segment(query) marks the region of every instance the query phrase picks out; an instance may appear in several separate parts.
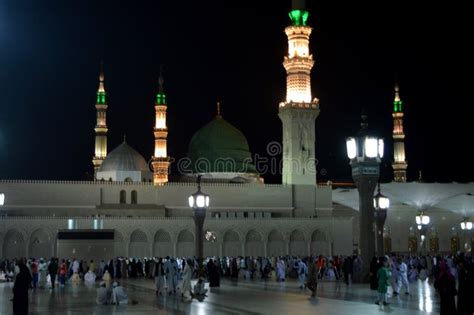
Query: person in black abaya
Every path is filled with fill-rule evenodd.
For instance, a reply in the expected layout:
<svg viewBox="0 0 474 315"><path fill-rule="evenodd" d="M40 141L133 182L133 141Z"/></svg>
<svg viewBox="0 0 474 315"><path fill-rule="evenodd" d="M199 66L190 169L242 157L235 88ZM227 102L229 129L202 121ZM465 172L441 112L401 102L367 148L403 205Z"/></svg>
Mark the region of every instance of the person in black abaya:
<svg viewBox="0 0 474 315"><path fill-rule="evenodd" d="M371 290L377 290L378 288L378 284L377 273L380 266L379 265L378 257L374 256L370 264L370 272L369 276L370 280L370 286Z"/></svg>
<svg viewBox="0 0 474 315"><path fill-rule="evenodd" d="M210 259L207 265L208 274L209 278L209 286L212 287L219 287L220 285L220 276L219 271L217 266L212 259Z"/></svg>
<svg viewBox="0 0 474 315"><path fill-rule="evenodd" d="M439 265L439 274L437 278L434 283L434 288L439 292L440 298L440 315L453 315L457 313L455 302L455 297L457 293L456 287L456 283L454 277L447 266L446 262L441 261Z"/></svg>
<svg viewBox="0 0 474 315"><path fill-rule="evenodd" d="M18 266L20 271L16 277L13 289L13 315L28 315L28 291L31 286L32 278L29 270L26 266L23 259L18 261Z"/></svg>

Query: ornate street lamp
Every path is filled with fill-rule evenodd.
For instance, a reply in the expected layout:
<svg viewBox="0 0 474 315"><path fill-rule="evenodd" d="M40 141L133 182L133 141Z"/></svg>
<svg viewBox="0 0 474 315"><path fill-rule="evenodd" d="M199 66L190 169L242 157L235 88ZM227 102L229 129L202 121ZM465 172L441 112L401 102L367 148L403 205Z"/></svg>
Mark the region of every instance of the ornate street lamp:
<svg viewBox="0 0 474 315"><path fill-rule="evenodd" d="M380 258L385 254L384 249L384 241L383 236L384 224L386 220L387 214L387 209L389 208L390 204L389 198L383 195L380 191L380 182L378 185L378 190L377 194L373 198L374 205L375 211L375 218L377 229L377 253Z"/></svg>
<svg viewBox="0 0 474 315"><path fill-rule="evenodd" d="M470 219L466 217L462 219L464 220L460 223L461 228L463 231L467 231L472 230L473 226L473 223L471 221L467 221Z"/></svg>
<svg viewBox="0 0 474 315"><path fill-rule="evenodd" d="M189 205L193 210L195 226L195 251L199 266L198 275L200 276L202 275L203 255L203 237L204 239L203 227L207 209L209 206L210 199L208 195L202 192L200 183L201 181L201 174L197 178L198 189L196 193L192 194L188 199Z"/></svg>
<svg viewBox="0 0 474 315"><path fill-rule="evenodd" d="M416 219L417 228L420 232L421 244L421 248L423 252L423 254L426 248L426 241L425 243L427 229L430 222L430 218L427 214L426 216L423 210L416 216L415 220Z"/></svg>
<svg viewBox="0 0 474 315"><path fill-rule="evenodd" d="M355 137L350 137L346 139L347 156L350 160L350 164L352 168L352 177L358 190L359 195L360 235L359 240L361 257L363 261L363 273L364 279L369 273L369 263L375 254L374 223L374 205L372 200L375 188L379 178L379 165L383 156L383 151L384 147L383 140L368 131L367 116L363 114L362 116L361 129Z"/></svg>
<svg viewBox="0 0 474 315"><path fill-rule="evenodd" d="M468 217L464 217L460 224L460 225L462 232L463 239L463 243L462 247L464 251L467 251L468 249L469 248L467 243L466 242L466 237L469 232L473 229L473 224L471 220L470 222Z"/></svg>
<svg viewBox="0 0 474 315"><path fill-rule="evenodd" d="M423 226L427 226L430 222L430 217L427 215L425 215L424 211L421 211L416 217L416 223L418 226L418 230L422 230Z"/></svg>

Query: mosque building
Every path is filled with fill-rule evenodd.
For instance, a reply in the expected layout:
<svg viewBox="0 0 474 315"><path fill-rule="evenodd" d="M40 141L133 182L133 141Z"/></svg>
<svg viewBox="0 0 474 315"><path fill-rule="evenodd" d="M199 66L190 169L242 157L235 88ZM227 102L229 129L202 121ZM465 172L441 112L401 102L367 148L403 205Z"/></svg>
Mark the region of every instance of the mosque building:
<svg viewBox="0 0 474 315"><path fill-rule="evenodd" d="M167 100L164 87L164 79L161 73L155 103L154 150L146 159L124 139L122 144L109 151L107 140L108 129L106 116L108 108L104 71L100 71L96 105L95 148L92 159L95 181L0 180L0 192L5 193L5 204L0 209L0 257L74 257L86 259L104 259L118 256L135 257L166 256L193 256L195 235L192 213L187 204L188 197L196 191L196 176L201 175L203 179L202 188L212 199L203 228L214 233L215 240L204 242L205 256L263 256L320 254L329 255L350 255L357 249L358 235L358 200L354 189L334 189L331 183L316 184L315 124L320 111L319 100L312 94L310 74L315 61L309 47L311 31L303 0L294 0L290 15L290 25L284 29L288 39L288 52L282 63L287 73L286 98L278 105L278 114L283 126L283 159L282 184L265 184L263 174L258 173L245 135L224 119L218 103L215 117L191 137L187 152L188 168L178 181L169 181L170 161L167 138ZM417 252L416 229L413 229L417 209L413 204L394 201L390 210L385 235L387 249L400 252ZM405 186L407 163L405 158L402 102L396 85L393 117L394 121L394 181ZM453 226L457 225L460 216L433 203L432 220L439 223L427 236L438 241L432 252L452 251ZM472 184L460 189L465 193L474 192Z"/></svg>

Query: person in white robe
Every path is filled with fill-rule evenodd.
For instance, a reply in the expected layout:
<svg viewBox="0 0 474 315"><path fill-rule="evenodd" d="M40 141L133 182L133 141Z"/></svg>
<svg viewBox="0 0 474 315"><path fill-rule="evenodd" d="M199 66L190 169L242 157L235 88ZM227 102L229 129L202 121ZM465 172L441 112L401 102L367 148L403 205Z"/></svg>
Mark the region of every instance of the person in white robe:
<svg viewBox="0 0 474 315"><path fill-rule="evenodd" d="M300 285L300 288L303 289L305 288L306 280L306 276L308 272L307 265L300 259L298 259L298 265L297 269L298 277L298 281Z"/></svg>
<svg viewBox="0 0 474 315"><path fill-rule="evenodd" d="M277 263L276 264L276 271L277 281L285 281L285 265L282 259L279 259Z"/></svg>
<svg viewBox="0 0 474 315"><path fill-rule="evenodd" d="M48 265L44 260L43 258L40 258L40 262L38 267L39 275L39 286L42 290L43 289L46 287L47 275Z"/></svg>
<svg viewBox="0 0 474 315"><path fill-rule="evenodd" d="M167 264L166 270L165 270L167 278L168 288L169 295L174 294L176 294L177 278L177 273L178 267L176 262L172 257L169 262L169 264Z"/></svg>
<svg viewBox="0 0 474 315"><path fill-rule="evenodd" d="M400 290L402 286L403 286L405 290L405 294L409 295L409 291L408 272L408 268L405 262L400 258L399 261L398 270L397 289L396 292L400 293Z"/></svg>
<svg viewBox="0 0 474 315"><path fill-rule="evenodd" d="M392 256L390 260L392 276L391 274L391 284L393 292L393 295L398 295L398 290L397 292L398 284L398 277L399 273L398 268L398 262L395 256Z"/></svg>
<svg viewBox="0 0 474 315"><path fill-rule="evenodd" d="M84 279L86 285L93 285L95 283L96 279L96 274L91 270L90 270L85 274Z"/></svg>
<svg viewBox="0 0 474 315"><path fill-rule="evenodd" d="M121 286L116 282L114 282L113 285L112 300L112 304L120 305L121 304L128 304L128 297L123 287Z"/></svg>
<svg viewBox="0 0 474 315"><path fill-rule="evenodd" d="M193 273L193 269L191 267L192 260L187 260L186 264L184 268L182 278L183 276L182 293L182 297L186 299L190 299L192 295L191 290L191 278Z"/></svg>
<svg viewBox="0 0 474 315"><path fill-rule="evenodd" d="M79 273L79 269L80 265L78 261L76 260L78 259L74 259L73 263L72 264L72 268L71 266L73 274L75 273Z"/></svg>

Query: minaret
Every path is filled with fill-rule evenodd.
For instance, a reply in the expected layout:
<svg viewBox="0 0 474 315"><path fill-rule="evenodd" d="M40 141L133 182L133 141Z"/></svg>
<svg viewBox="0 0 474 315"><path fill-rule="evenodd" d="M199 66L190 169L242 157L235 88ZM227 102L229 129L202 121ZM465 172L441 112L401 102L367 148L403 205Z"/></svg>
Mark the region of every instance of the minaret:
<svg viewBox="0 0 474 315"><path fill-rule="evenodd" d="M287 86L286 101L279 103L279 116L283 125L283 173L282 184L316 185L315 132L315 121L319 114L319 102L317 98L313 99L311 91L311 70L314 64L314 60L309 50L309 40L312 28L307 25L308 13L305 9L305 0L292 0L292 11L288 12L292 24L284 29L288 39L288 54L284 59L283 65L287 73Z"/></svg>
<svg viewBox="0 0 474 315"><path fill-rule="evenodd" d="M169 157L167 155L167 135L168 133L166 123L166 115L167 107L166 96L163 87L164 79L163 81L162 71L160 71L159 84L159 90L156 98L155 109L156 117L154 131L155 143L154 156L152 157L153 181L155 185L162 185L168 182Z"/></svg>
<svg viewBox="0 0 474 315"><path fill-rule="evenodd" d="M95 107L97 112L96 125L94 129L96 134L95 139L95 154L92 161L94 166L94 177L95 179L98 170L107 155L107 132L108 130L106 122L106 111L107 109L106 94L104 86L104 79L103 64L101 64L99 79L99 87L97 93L97 98Z"/></svg>
<svg viewBox="0 0 474 315"><path fill-rule="evenodd" d="M404 141L405 135L403 129L403 103L399 96L399 87L397 83L395 86L395 90L394 109L392 114L393 118L393 123L394 127L393 131L394 147L394 161L392 165L394 172L394 182L406 182L406 175L407 163L405 159L405 150Z"/></svg>

